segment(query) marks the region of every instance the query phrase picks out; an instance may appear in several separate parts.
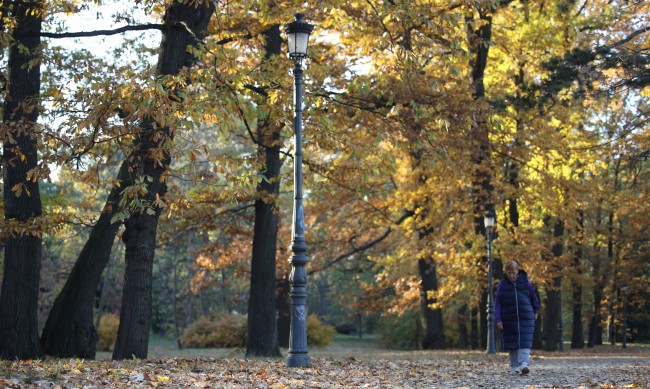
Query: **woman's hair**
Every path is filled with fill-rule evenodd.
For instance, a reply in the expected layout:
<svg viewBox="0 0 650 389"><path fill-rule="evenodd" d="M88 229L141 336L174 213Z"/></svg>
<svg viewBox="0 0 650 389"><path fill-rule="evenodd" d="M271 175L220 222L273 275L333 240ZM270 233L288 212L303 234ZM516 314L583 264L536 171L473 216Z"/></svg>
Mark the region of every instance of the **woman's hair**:
<svg viewBox="0 0 650 389"><path fill-rule="evenodd" d="M519 268L519 265L517 261L513 260L507 263L505 267L506 270L509 269Z"/></svg>

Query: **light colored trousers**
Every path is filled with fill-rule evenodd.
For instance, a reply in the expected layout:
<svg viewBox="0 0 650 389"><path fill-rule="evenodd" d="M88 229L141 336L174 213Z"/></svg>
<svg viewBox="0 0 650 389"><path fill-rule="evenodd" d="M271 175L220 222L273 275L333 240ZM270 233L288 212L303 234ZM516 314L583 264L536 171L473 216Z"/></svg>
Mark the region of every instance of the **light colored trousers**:
<svg viewBox="0 0 650 389"><path fill-rule="evenodd" d="M530 362L530 355L531 349L527 348L523 348L516 350L509 350L510 367L513 369L517 369L529 366Z"/></svg>

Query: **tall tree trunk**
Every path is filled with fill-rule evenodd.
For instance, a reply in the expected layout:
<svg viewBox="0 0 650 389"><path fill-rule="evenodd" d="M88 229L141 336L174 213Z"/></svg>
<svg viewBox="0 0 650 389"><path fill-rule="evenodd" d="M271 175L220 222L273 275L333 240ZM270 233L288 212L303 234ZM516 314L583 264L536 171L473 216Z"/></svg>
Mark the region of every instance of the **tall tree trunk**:
<svg viewBox="0 0 650 389"><path fill-rule="evenodd" d="M40 90L40 36L42 21L43 1L14 1L13 15L16 19L13 35L15 42L10 49L8 67L8 88L3 113L2 131L4 179L4 222L25 223L28 232L21 232L23 226L15 225L15 232L3 225L4 253L4 267L2 287L0 298L0 358L11 360L37 358L43 355L38 332L38 301L42 248L41 232L37 220L43 214L37 176L29 177L30 171L38 166L37 145L38 135L34 132L39 111L38 102Z"/></svg>
<svg viewBox="0 0 650 389"><path fill-rule="evenodd" d="M442 308L432 308L430 305L435 303L435 299L428 296L436 293L438 289L438 284L435 260L424 249L424 253L418 254L418 265L420 280L420 320L423 332L422 345L423 349L441 349L446 347L444 335L444 328ZM421 247L427 247L434 235L434 229L428 222L420 219L418 215L425 215L429 213L426 199L414 203L414 207L418 212L407 212L410 216L415 218L415 222L418 226L418 236ZM420 170L423 170L424 155L423 150L411 150L413 171L416 172L420 171L418 179L421 186L425 186L427 181L426 172ZM413 131L418 134L417 124Z"/></svg>
<svg viewBox="0 0 650 389"><path fill-rule="evenodd" d="M471 349L476 350L479 346L479 325L478 323L479 309L475 307L471 309L471 315L470 324L471 328L470 345Z"/></svg>
<svg viewBox="0 0 650 389"><path fill-rule="evenodd" d="M440 308L431 308L430 305L435 303L435 299L429 297L429 291L433 292L437 291L437 281L436 266L434 261L429 259L418 259L418 266L421 280L420 299L420 305L423 333L422 345L423 349L443 349L446 347L444 335L444 331L442 311Z"/></svg>
<svg viewBox="0 0 650 389"><path fill-rule="evenodd" d="M603 293L600 285L596 284L593 291L594 307L594 312L589 325L588 347L593 347L596 345L602 345L602 333L601 310L601 306L603 297Z"/></svg>
<svg viewBox="0 0 650 389"><path fill-rule="evenodd" d="M487 335L488 331L487 314L487 309L484 307L487 307L488 301L487 297L487 293L482 293L481 296L480 304L478 312L479 314L479 322L480 324L479 333L480 349L487 349Z"/></svg>
<svg viewBox="0 0 650 389"><path fill-rule="evenodd" d="M471 156L474 169L473 173L472 192L474 220L475 234L485 234L485 229L483 219L485 212L491 204L491 195L493 190L491 172L489 168L491 160L489 149L489 133L484 104L485 94L484 78L489 50L492 30L492 14L494 10L492 5L487 5L488 9L484 9L477 3L476 7L481 22L478 29L474 30L475 20L471 17L467 17L466 23L469 49L472 54L471 67L471 91L473 99L477 102L478 109L471 125L472 145Z"/></svg>
<svg viewBox="0 0 650 389"><path fill-rule="evenodd" d="M604 269L607 268L597 255L592 261L592 271L594 282L592 293L593 297L593 312L590 320L588 332L588 342L587 347L591 348L602 343L602 324L601 307L603 296L603 291L605 282ZM596 210L597 219L596 222L596 231L598 231L602 224L601 211L601 207L599 203ZM596 243L594 246L594 250L598 250Z"/></svg>
<svg viewBox="0 0 650 389"><path fill-rule="evenodd" d="M120 167L117 179L121 187L114 186L108 196L101 215L91 231L63 288L57 297L49 314L41 338L41 343L46 354L64 358L81 358L94 359L95 355L98 336L93 323L93 308L95 296L103 271L110 259L113 244L120 225L116 223L111 223L111 219L118 210L118 204L122 188L131 185L133 181L129 169L129 165L125 160Z"/></svg>
<svg viewBox="0 0 650 389"><path fill-rule="evenodd" d="M557 351L560 340L560 333L559 328L561 309L560 302L561 292L560 288L561 284L561 277L555 277L553 281L553 288L546 293L545 308L545 318L544 327L545 343L544 350L549 351ZM562 255L563 251L562 239L564 234L564 226L562 221L558 219L554 224L553 231L554 242L552 249L553 257L556 258Z"/></svg>
<svg viewBox="0 0 650 389"><path fill-rule="evenodd" d="M284 275L276 285L277 291L276 295L277 301L276 307L277 311L278 342L279 346L285 348L289 347L290 325L290 308L291 308L289 295L290 285L288 275Z"/></svg>
<svg viewBox="0 0 650 389"><path fill-rule="evenodd" d="M572 295L573 299L573 314L572 331L571 348L575 349L579 349L584 348L584 338L582 320L582 286L575 283Z"/></svg>
<svg viewBox="0 0 650 389"><path fill-rule="evenodd" d="M277 199L279 194L279 176L282 163L280 156L280 126L276 125L274 119L267 115L258 127L257 138L259 159L263 161L264 171L261 172L265 178L257 186L257 192L258 196L255 202L255 215L252 251L250 288L248 311L248 336L246 356L280 356L277 333L276 302L275 292L278 221ZM265 60L281 54L281 38L279 25L273 25L264 32L265 40Z"/></svg>
<svg viewBox="0 0 650 389"><path fill-rule="evenodd" d="M174 256L172 261L173 263L173 291L172 310L173 314L174 334L176 341L178 349L182 349L183 347L181 340L181 336L178 315L177 309L178 309L177 299L178 289L178 248L176 248Z"/></svg>
<svg viewBox="0 0 650 389"><path fill-rule="evenodd" d="M612 283L613 286L607 307L608 307L608 323L607 327L608 333L608 340L612 346L616 344L616 329L614 305L615 298L614 294L617 287L617 272L612 270L611 275L613 280ZM617 258L614 252L614 212L610 210L608 218L608 236L607 251L608 263L611 264L613 269L618 269ZM615 178L619 174L617 169L615 172Z"/></svg>
<svg viewBox="0 0 650 389"><path fill-rule="evenodd" d="M545 310L544 333L545 341L544 350L549 351L558 351L558 339L559 306L559 300L560 290L548 290L545 305Z"/></svg>
<svg viewBox="0 0 650 389"><path fill-rule="evenodd" d="M571 349L580 349L584 348L584 333L582 319L582 281L574 278L573 283L572 297L573 311L572 330ZM578 274L582 274L584 270L582 262L583 258L584 224L584 213L581 209L579 213L577 236L577 240L574 261L574 268Z"/></svg>
<svg viewBox="0 0 650 389"><path fill-rule="evenodd" d="M543 330L542 325L545 317L541 311L536 322L533 337L533 349L543 349L544 345L543 338ZM541 299L541 295L537 286L534 286L535 294Z"/></svg>
<svg viewBox="0 0 650 389"><path fill-rule="evenodd" d="M143 125L139 141L139 154L132 164L137 177L147 180L148 191L144 196L144 201L152 207L153 212L146 211L133 213L126 222L123 237L125 245L125 260L126 264L119 329L113 356L114 360L129 358L147 358L151 311L152 272L156 240L156 230L161 209L154 205L157 198L163 198L166 192L166 187L163 174L170 161L169 152L164 151L163 161L156 160L152 152L165 146L166 140L171 137L170 129L166 127L159 128L150 117ZM178 74L183 67L192 64L195 59L187 50L188 46L198 44L197 39L205 38L207 27L215 6L213 2L203 2L196 4L189 2L170 4L164 16L162 49L158 61L157 74L161 76Z"/></svg>
<svg viewBox="0 0 650 389"><path fill-rule="evenodd" d="M484 217L485 212L493 207L492 197L493 193L489 136L485 98L485 90L484 79L491 39L493 4L475 5L480 21L479 26L476 30L474 17L466 16L466 25L469 49L472 55L471 62L471 91L473 99L477 102L477 108L471 124L471 157L473 169L472 174L472 188L471 193L473 205L473 221L475 233L485 236ZM483 309L479 309L481 326L480 339L481 348L487 348L487 312ZM487 288L482 292L481 307L485 307L487 303ZM488 260L486 256L482 256L478 262L487 266Z"/></svg>
<svg viewBox="0 0 650 389"><path fill-rule="evenodd" d="M468 312L468 308L467 304L463 304L459 309L457 314L458 322L458 330L459 334L458 347L461 349L468 349L469 347L468 329L467 328L468 317L467 312Z"/></svg>

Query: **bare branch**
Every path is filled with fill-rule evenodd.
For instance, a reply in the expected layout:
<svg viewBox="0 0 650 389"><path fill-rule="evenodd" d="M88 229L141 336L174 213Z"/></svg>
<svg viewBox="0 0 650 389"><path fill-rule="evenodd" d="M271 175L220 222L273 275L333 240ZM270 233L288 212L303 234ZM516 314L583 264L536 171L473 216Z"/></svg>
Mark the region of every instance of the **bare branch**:
<svg viewBox="0 0 650 389"><path fill-rule="evenodd" d="M616 47L624 44L632 40L638 36L639 35L650 31L650 26L647 26L643 28L635 31L629 35L625 38L611 45L610 47Z"/></svg>
<svg viewBox="0 0 650 389"><path fill-rule="evenodd" d="M334 265L344 259L350 256L359 252L362 252L370 248L379 243L388 237L392 231L392 227L388 227L384 233L380 236L370 241L369 241L358 247L356 247L349 251L339 256L326 264L317 271L321 271L326 269ZM414 215L414 211L407 211L393 224L399 225L405 220L410 217ZM314 270L309 273L316 272Z"/></svg>
<svg viewBox="0 0 650 389"><path fill-rule="evenodd" d="M100 36L105 35L114 35L130 31L160 30L163 28L163 24L146 24L142 25L128 25L116 29L73 32L54 33L48 32L41 32L40 36L45 38L58 39L67 38Z"/></svg>

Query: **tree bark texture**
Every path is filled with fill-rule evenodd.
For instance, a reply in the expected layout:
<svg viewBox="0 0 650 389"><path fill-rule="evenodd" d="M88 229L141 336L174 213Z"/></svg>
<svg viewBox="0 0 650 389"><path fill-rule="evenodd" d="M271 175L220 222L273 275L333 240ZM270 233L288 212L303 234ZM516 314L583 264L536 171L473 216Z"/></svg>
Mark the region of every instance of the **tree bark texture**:
<svg viewBox="0 0 650 389"><path fill-rule="evenodd" d="M559 346L558 342L560 341L559 334L560 313L561 307L560 303L561 295L561 278L555 277L552 290L547 291L545 305L545 314L544 331L545 341L544 350L549 351L557 351ZM563 247L562 240L564 233L564 223L560 220L556 220L553 227L553 236L555 241L552 248L553 257L560 257L563 253Z"/></svg>
<svg viewBox="0 0 650 389"><path fill-rule="evenodd" d="M582 319L582 286L576 283L574 287L572 295L573 299L573 311L572 330L571 349L580 349L584 348L584 339Z"/></svg>
<svg viewBox="0 0 650 389"><path fill-rule="evenodd" d="M280 156L280 126L273 124L275 120L267 116L261 123L257 133L258 149L258 154L264 163L265 169L262 173L265 178L257 186L257 192L258 196L255 202L255 215L251 267L251 274L248 313L248 336L246 356L280 356L277 333L276 302L275 289L278 219L277 200L279 193L279 176L282 163ZM281 51L280 25L274 25L265 31L265 44L266 58L279 55Z"/></svg>
<svg viewBox="0 0 650 389"><path fill-rule="evenodd" d="M120 225L116 223L111 223L111 219L118 210L118 204L122 188L133 185L133 178L129 172L129 165L125 160L120 167L117 179L121 187L113 187L107 199L102 212L97 222L93 227L62 290L57 297L50 312L41 336L41 343L46 354L64 358L81 358L94 359L98 337L93 321L93 311L95 295L104 269L109 262L114 241Z"/></svg>
<svg viewBox="0 0 650 389"><path fill-rule="evenodd" d="M480 326L479 331L480 349L487 349L487 336L488 332L487 311L486 307L488 303L487 293L481 293L481 299L478 312L479 314L479 318Z"/></svg>
<svg viewBox="0 0 650 389"><path fill-rule="evenodd" d="M471 334L470 339L470 345L471 349L475 350L479 348L479 325L478 321L479 315L479 310L477 307L473 307L470 311L471 318L470 321Z"/></svg>
<svg viewBox="0 0 650 389"><path fill-rule="evenodd" d="M279 346L285 348L289 347L291 311L291 304L289 295L290 289L289 276L287 273L276 285L277 289L276 300L277 315L278 341Z"/></svg>
<svg viewBox="0 0 650 389"><path fill-rule="evenodd" d="M458 322L458 330L459 334L458 347L461 349L469 349L469 342L467 324L468 320L468 309L467 304L463 304L458 310L457 314Z"/></svg>
<svg viewBox="0 0 650 389"><path fill-rule="evenodd" d="M588 347L593 347L596 345L602 345L602 330L601 313L603 294L602 288L598 284L594 286L593 294L594 306L594 312L592 317L590 321L589 329L588 342Z"/></svg>
<svg viewBox="0 0 650 389"><path fill-rule="evenodd" d="M38 166L37 143L38 135L35 130L39 110L38 103L40 88L40 35L42 22L41 18L43 6L42 1L18 1L13 4L13 15L16 19L13 36L16 42L9 50L7 98L4 104L2 128L3 158L4 214L5 222L29 224L26 232L4 230L4 267L2 287L0 298L0 358L12 360L37 358L43 355L38 333L38 298L42 250L41 232L36 219L43 215L37 176L29 177L29 172Z"/></svg>
<svg viewBox="0 0 650 389"><path fill-rule="evenodd" d="M479 108L471 125L472 152L471 157L474 168L472 184L472 192L475 234L486 234L483 220L484 213L492 202L491 196L493 191L492 180L492 174L489 168L491 159L489 149L489 130L485 112ZM482 22L479 28L474 31L473 24L473 19L469 18L466 22L470 50L473 55L471 65L472 69L471 92L475 101L482 102L485 97L484 79L489 51L489 43L491 39L492 23L491 10L484 10L477 6L479 15Z"/></svg>
<svg viewBox="0 0 650 389"><path fill-rule="evenodd" d="M126 265L118 336L113 354L113 360L129 358L147 358L151 316L152 288L152 274L157 225L161 209L153 206L154 212L137 212L132 214L126 222L123 237L125 245L125 259ZM215 9L214 3L175 3L169 6L164 17L162 49L158 61L157 72L159 76L178 74L183 67L192 65L196 59L187 51L188 46L197 44L199 40L206 36L209 21ZM166 140L171 137L170 129L166 127L159 128L150 118L143 124L140 136L138 154L132 163L136 176L148 180L148 191L144 197L145 204L154 204L157 197L164 198L166 187L164 180L164 172L170 162L170 155L166 150L162 161L156 161L152 155L153 150L165 147Z"/></svg>
<svg viewBox="0 0 650 389"><path fill-rule="evenodd" d="M471 155L472 165L474 166L472 182L473 221L475 233L485 236L486 232L483 219L485 213L492 205L492 174L490 170L491 161L489 139L489 132L485 109L479 104L470 128L472 146ZM473 18L469 17L466 20L468 43L472 55L471 66L471 91L473 99L478 102L483 102L485 95L484 77L486 68L492 29L492 21L491 12L483 9L477 3L477 11L482 22L476 30L473 26ZM479 311L480 323L480 336L479 341L482 348L487 348L487 314L484 309L487 299L487 290L482 295L482 303ZM480 262L487 265L487 257L482 257Z"/></svg>
<svg viewBox="0 0 650 389"><path fill-rule="evenodd" d="M533 349L543 349L544 345L543 338L543 331L542 324L546 315L543 314L543 310L540 310L540 313L536 322L533 337ZM536 285L534 287L535 293L541 301L542 297Z"/></svg>
<svg viewBox="0 0 650 389"><path fill-rule="evenodd" d="M436 266L434 260L422 259L418 259L418 267L421 280L420 299L420 305L423 334L422 345L423 349L443 349L447 346L445 342L442 310L439 308L433 309L429 305L435 303L435 299L428 297L428 291L437 291L437 281Z"/></svg>
<svg viewBox="0 0 650 389"><path fill-rule="evenodd" d="M571 349L579 349L584 348L584 332L582 318L582 298L583 290L581 280L573 280L572 300L573 310ZM578 237L576 245L574 261L574 268L578 274L582 274L584 270L583 262L583 250L584 228L584 211L579 212L578 228L577 233Z"/></svg>

